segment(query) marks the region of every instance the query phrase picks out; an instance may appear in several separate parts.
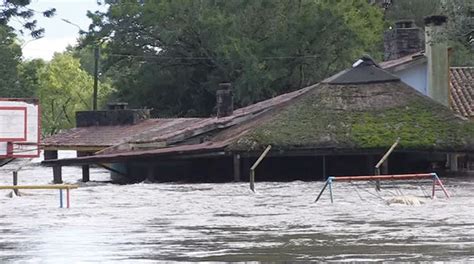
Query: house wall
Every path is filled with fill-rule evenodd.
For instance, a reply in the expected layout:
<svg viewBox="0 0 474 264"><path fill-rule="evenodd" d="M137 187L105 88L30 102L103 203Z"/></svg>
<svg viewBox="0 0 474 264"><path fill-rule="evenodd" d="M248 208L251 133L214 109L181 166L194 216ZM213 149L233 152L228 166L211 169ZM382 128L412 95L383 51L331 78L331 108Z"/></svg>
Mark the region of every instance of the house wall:
<svg viewBox="0 0 474 264"><path fill-rule="evenodd" d="M428 95L427 86L427 65L428 64L424 63L422 64L416 65L400 71L392 73L394 74L399 77L400 77L403 82L413 87L420 92L425 95Z"/></svg>

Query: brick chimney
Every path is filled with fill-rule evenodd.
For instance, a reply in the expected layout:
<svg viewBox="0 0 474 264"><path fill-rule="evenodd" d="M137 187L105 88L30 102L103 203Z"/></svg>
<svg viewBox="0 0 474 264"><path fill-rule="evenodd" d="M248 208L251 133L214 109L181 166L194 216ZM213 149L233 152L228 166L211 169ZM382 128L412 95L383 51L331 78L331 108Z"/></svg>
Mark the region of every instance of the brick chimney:
<svg viewBox="0 0 474 264"><path fill-rule="evenodd" d="M132 125L136 124L142 121L150 118L150 109L127 109L129 103L118 102L116 103L109 103L107 106L107 110L91 111L80 111L76 112L76 127L103 126Z"/></svg>
<svg viewBox="0 0 474 264"><path fill-rule="evenodd" d="M420 51L424 49L423 36L423 32L421 28L416 27L413 20L400 20L395 23L395 28L389 30L385 32L384 37L384 60L390 60L397 59L401 57L409 55Z"/></svg>
<svg viewBox="0 0 474 264"><path fill-rule="evenodd" d="M437 15L435 16L430 16L425 18L425 54L428 60L427 75L427 86L428 96L440 103L446 106L449 106L449 69L448 48L446 34L447 16Z"/></svg>
<svg viewBox="0 0 474 264"><path fill-rule="evenodd" d="M233 96L232 87L230 83L219 83L219 88L216 92L216 102L217 114L217 118L229 116L233 114Z"/></svg>

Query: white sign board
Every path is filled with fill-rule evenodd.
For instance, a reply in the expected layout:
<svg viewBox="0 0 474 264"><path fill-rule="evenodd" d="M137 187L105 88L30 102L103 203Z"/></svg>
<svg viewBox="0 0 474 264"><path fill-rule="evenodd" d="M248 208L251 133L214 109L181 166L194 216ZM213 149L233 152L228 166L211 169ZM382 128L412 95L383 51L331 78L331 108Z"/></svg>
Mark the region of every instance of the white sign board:
<svg viewBox="0 0 474 264"><path fill-rule="evenodd" d="M39 105L37 100L29 99L20 99L0 98L0 158L10 158L35 157L39 156L39 147L38 147L40 136L39 123Z"/></svg>

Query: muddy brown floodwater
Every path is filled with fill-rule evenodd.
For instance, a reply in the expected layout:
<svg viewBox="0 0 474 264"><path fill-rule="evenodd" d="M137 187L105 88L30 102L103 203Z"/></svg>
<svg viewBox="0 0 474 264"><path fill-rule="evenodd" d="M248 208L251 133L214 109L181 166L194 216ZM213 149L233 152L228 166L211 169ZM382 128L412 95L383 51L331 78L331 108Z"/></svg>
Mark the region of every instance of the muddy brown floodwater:
<svg viewBox="0 0 474 264"><path fill-rule="evenodd" d="M58 209L58 190L25 190L26 196L7 198L8 191L0 190L0 263L85 263L89 262L116 263L171 261L456 261L474 262L474 178L443 179L453 198L446 200L440 191L436 200L424 199L425 203L419 206L389 205L384 201L397 193L422 196L430 192L430 182L403 182L395 186L384 184L380 194L375 192L372 184L334 183L335 204L331 204L326 193L318 203L312 203L324 182L257 182L255 194L250 191L247 183L205 184L151 184L115 185L108 183L90 182L71 192L71 209ZM51 169L39 166L38 160L20 171L19 184L48 184L51 180ZM81 168L63 168L65 182L75 183L80 179ZM109 179L107 172L94 168L91 172L91 180L105 181ZM0 185L11 184L11 175L1 173Z"/></svg>

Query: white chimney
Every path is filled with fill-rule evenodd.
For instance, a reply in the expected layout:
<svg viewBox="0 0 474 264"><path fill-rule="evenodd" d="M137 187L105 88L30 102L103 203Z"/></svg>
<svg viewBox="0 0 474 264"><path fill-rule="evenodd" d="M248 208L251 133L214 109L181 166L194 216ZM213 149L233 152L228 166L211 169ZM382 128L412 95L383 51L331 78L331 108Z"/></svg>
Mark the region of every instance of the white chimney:
<svg viewBox="0 0 474 264"><path fill-rule="evenodd" d="M447 16L436 15L427 17L424 19L425 23L425 52L428 61L427 74L427 86L428 96L440 103L446 106L449 106L449 69L448 50L446 34Z"/></svg>

